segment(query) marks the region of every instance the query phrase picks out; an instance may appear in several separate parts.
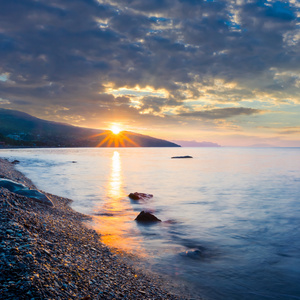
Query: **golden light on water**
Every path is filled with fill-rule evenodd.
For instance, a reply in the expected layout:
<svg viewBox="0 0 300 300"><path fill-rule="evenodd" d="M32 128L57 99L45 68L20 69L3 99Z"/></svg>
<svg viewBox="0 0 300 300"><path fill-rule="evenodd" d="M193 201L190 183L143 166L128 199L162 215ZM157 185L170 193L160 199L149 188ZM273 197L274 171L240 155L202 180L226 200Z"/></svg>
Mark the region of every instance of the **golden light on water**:
<svg viewBox="0 0 300 300"><path fill-rule="evenodd" d="M114 199L118 199L123 196L122 195L121 187L122 183L121 170L121 166L120 155L118 151L114 151L112 158L112 163L111 174L109 183L108 196Z"/></svg>
<svg viewBox="0 0 300 300"><path fill-rule="evenodd" d="M127 194L123 188L122 166L121 157L119 151L114 151L111 160L111 171L108 179L106 196L104 204L95 208L96 212L100 212L99 216L95 216L93 221L94 221L93 227L101 233L101 238L102 242L110 246L126 250L131 250L139 247L136 243L135 238L127 235L134 221L135 215L133 211Z"/></svg>

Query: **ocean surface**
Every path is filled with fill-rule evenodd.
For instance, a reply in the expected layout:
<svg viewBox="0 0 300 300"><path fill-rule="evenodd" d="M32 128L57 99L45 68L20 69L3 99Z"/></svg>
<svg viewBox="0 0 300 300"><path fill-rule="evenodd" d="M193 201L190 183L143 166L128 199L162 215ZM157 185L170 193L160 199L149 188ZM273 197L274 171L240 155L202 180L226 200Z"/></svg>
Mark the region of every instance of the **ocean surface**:
<svg viewBox="0 0 300 300"><path fill-rule="evenodd" d="M76 210L93 216L93 220L88 225L101 232L103 241L108 244L130 253L147 268L172 280L185 283L195 298L201 296L205 299L223 300L228 299L300 299L300 148L80 148L71 149L0 149L0 157L20 160L17 169L24 173L42 190L74 200L72 207ZM139 225L133 219L143 210L150 210L163 222L151 225ZM154 197L146 201L134 202L127 197L130 192L152 193ZM192 155L193 159L170 159L178 155Z"/></svg>

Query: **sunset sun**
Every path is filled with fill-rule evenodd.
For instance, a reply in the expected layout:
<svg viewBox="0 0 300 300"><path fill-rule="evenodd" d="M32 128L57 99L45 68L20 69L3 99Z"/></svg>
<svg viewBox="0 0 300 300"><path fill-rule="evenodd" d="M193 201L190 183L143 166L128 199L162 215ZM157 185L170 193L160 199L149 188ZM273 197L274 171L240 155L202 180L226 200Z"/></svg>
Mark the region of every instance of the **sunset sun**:
<svg viewBox="0 0 300 300"><path fill-rule="evenodd" d="M119 134L121 131L120 127L116 125L114 125L113 127L112 125L111 131L115 134Z"/></svg>

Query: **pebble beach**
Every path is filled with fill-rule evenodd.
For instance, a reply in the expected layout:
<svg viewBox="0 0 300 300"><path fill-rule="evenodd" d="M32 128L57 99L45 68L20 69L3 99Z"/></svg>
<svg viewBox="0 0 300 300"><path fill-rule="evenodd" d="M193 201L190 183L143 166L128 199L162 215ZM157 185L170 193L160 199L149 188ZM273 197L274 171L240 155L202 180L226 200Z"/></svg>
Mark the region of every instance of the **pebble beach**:
<svg viewBox="0 0 300 300"><path fill-rule="evenodd" d="M72 200L63 198L40 191L51 200L53 206L46 205L31 198L14 193L4 188L0 188L0 299L80 299L84 300L93 299L189 299L171 289L166 289L167 285L160 279L136 269L121 256L101 242L101 236L95 231L85 226L84 222L90 217L74 211L69 205ZM33 183L21 173L17 171L9 160L0 159L0 178L9 179L22 184L32 189L36 189Z"/></svg>

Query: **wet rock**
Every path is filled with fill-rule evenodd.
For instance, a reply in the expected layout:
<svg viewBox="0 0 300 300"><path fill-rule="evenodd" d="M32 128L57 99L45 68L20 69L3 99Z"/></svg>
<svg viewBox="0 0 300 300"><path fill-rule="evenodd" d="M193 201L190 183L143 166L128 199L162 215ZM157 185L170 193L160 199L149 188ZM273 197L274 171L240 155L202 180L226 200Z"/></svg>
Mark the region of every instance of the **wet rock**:
<svg viewBox="0 0 300 300"><path fill-rule="evenodd" d="M33 260L34 258L32 254L27 254L25 257L29 259Z"/></svg>
<svg viewBox="0 0 300 300"><path fill-rule="evenodd" d="M196 247L198 248L192 248L184 252L180 253L180 255L188 258L195 259L209 259L213 257L213 253L208 249L204 247L200 246Z"/></svg>
<svg viewBox="0 0 300 300"><path fill-rule="evenodd" d="M112 213L103 212L99 213L95 213L94 215L99 216L103 216L112 217L115 215Z"/></svg>
<svg viewBox="0 0 300 300"><path fill-rule="evenodd" d="M22 184L16 182L8 179L0 179L0 187L6 188L10 191L15 193L21 195L31 198L39 202L49 206L53 206L53 204L51 200L46 196L40 192L34 189L30 189Z"/></svg>
<svg viewBox="0 0 300 300"><path fill-rule="evenodd" d="M189 250L183 253L180 254L183 256L184 256L194 259L200 259L203 255L202 251L198 249L194 250Z"/></svg>
<svg viewBox="0 0 300 300"><path fill-rule="evenodd" d="M147 200L153 197L153 195L151 194L142 193L134 192L135 193L131 193L127 196L131 199L134 200Z"/></svg>
<svg viewBox="0 0 300 300"><path fill-rule="evenodd" d="M20 190L16 192L16 193L33 199L41 203L49 206L53 206L53 204L51 200L46 196L40 192L36 190L30 189L26 189L28 190Z"/></svg>
<svg viewBox="0 0 300 300"><path fill-rule="evenodd" d="M28 188L24 186L24 185L8 179L0 179L0 187L6 188L7 189L12 192L16 192L15 193L19 190L25 189L29 189Z"/></svg>
<svg viewBox="0 0 300 300"><path fill-rule="evenodd" d="M17 164L21 162L19 160L15 160L10 163L15 164Z"/></svg>
<svg viewBox="0 0 300 300"><path fill-rule="evenodd" d="M175 159L181 159L190 158L194 158L191 156L175 156L170 158Z"/></svg>
<svg viewBox="0 0 300 300"><path fill-rule="evenodd" d="M157 217L150 213L149 212L141 211L141 213L134 219L138 222L161 222L161 220L157 218Z"/></svg>

